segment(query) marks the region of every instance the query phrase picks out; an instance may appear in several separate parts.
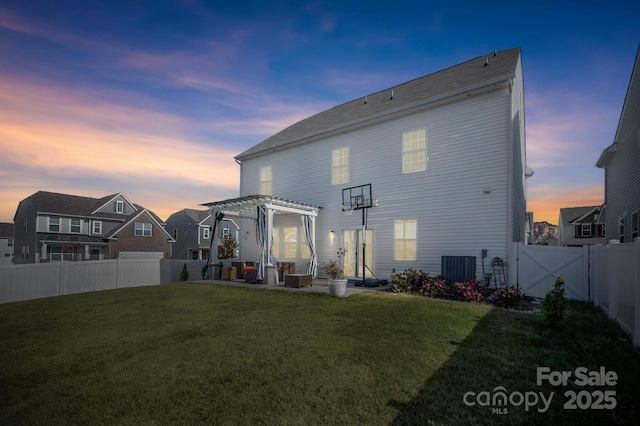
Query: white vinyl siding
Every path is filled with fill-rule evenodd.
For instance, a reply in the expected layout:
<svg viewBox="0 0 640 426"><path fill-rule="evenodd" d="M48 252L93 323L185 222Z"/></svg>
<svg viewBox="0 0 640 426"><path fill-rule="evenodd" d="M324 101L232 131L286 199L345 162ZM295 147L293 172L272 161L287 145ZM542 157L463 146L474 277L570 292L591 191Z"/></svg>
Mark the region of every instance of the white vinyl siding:
<svg viewBox="0 0 640 426"><path fill-rule="evenodd" d="M272 195L272 169L271 165L266 167L262 167L260 171L260 194L265 195Z"/></svg>
<svg viewBox="0 0 640 426"><path fill-rule="evenodd" d="M340 237L330 238L330 230L338 237L347 229L356 230L362 227L362 211L355 211L349 217L341 209L341 191L344 187L371 183L373 200L379 199L379 206L367 210L369 229L374 229L374 273L381 278L388 278L394 269L399 272L408 267L419 267L433 275L439 274L442 255L465 255L477 257L477 272L482 270L481 249L487 249L489 258L500 257L508 261L512 231L509 217L518 215L509 203L510 167L508 144L511 136L510 101L508 88L442 105L362 128L242 161L240 196L259 194L260 170L268 164L277 164L278 170L272 177L277 196L320 206L316 232L316 246L319 264L334 256L342 243ZM428 172L403 174L403 154L400 148L403 132L425 128L425 155L428 147ZM417 219L416 261L394 261L394 219ZM350 184L342 186L331 185L332 171L327 162L333 151L349 146L349 166ZM299 226L300 218L296 215L275 215L274 227ZM241 249L243 259L258 258L260 248L254 244L244 244ZM255 231L254 223L240 223L242 234ZM481 211L483 219L470 219L471 211ZM304 262L300 262L296 268L304 269Z"/></svg>
<svg viewBox="0 0 640 426"><path fill-rule="evenodd" d="M349 147L341 148L332 151L332 185L336 185L349 183Z"/></svg>
<svg viewBox="0 0 640 426"><path fill-rule="evenodd" d="M425 171L427 167L427 153L426 132L425 128L420 130L403 133L403 174Z"/></svg>
<svg viewBox="0 0 640 426"><path fill-rule="evenodd" d="M394 260L417 260L417 220L398 220L394 222Z"/></svg>

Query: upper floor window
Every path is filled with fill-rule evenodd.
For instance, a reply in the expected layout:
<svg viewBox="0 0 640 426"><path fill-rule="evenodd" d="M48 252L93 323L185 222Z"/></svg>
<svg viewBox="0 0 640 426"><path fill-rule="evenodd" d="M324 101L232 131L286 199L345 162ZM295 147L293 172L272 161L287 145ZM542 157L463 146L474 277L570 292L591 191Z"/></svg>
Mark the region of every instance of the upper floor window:
<svg viewBox="0 0 640 426"><path fill-rule="evenodd" d="M332 185L342 184L349 183L349 147L337 149L332 151Z"/></svg>
<svg viewBox="0 0 640 426"><path fill-rule="evenodd" d="M71 221L70 232L73 233L80 233L81 231L81 219L77 218L72 218Z"/></svg>
<svg viewBox="0 0 640 426"><path fill-rule="evenodd" d="M134 225L134 235L137 236L145 236L149 237L152 236L152 228L151 223L146 223L136 222Z"/></svg>
<svg viewBox="0 0 640 426"><path fill-rule="evenodd" d="M260 168L260 195L272 195L272 167L270 166Z"/></svg>
<svg viewBox="0 0 640 426"><path fill-rule="evenodd" d="M203 228L203 239L208 240L210 237L210 228L208 226Z"/></svg>
<svg viewBox="0 0 640 426"><path fill-rule="evenodd" d="M403 174L425 171L427 168L427 149L426 132L425 128L420 130L403 133Z"/></svg>
<svg viewBox="0 0 640 426"><path fill-rule="evenodd" d="M173 232L173 239L177 241L178 239L178 229L174 229Z"/></svg>
<svg viewBox="0 0 640 426"><path fill-rule="evenodd" d="M124 202L120 200L116 201L116 213L124 213Z"/></svg>
<svg viewBox="0 0 640 426"><path fill-rule="evenodd" d="M51 232L59 232L60 230L60 217L52 216L50 217L49 218L48 227L48 231Z"/></svg>
<svg viewBox="0 0 640 426"><path fill-rule="evenodd" d="M581 225L582 231L582 236L585 237L591 237L592 232L591 231L591 224L589 223L587 224L583 224Z"/></svg>
<svg viewBox="0 0 640 426"><path fill-rule="evenodd" d="M93 221L92 233L94 234L98 234L98 235L102 234L102 222L100 221Z"/></svg>
<svg viewBox="0 0 640 426"><path fill-rule="evenodd" d="M394 260L417 260L417 220L398 220L394 222Z"/></svg>
<svg viewBox="0 0 640 426"><path fill-rule="evenodd" d="M14 243L14 240L12 239L8 239L7 244L8 247L13 247Z"/></svg>
<svg viewBox="0 0 640 426"><path fill-rule="evenodd" d="M222 239L224 240L229 239L231 235L230 234L230 229L227 227L226 227L222 229Z"/></svg>
<svg viewBox="0 0 640 426"><path fill-rule="evenodd" d="M638 214L637 212L632 214L632 222L631 226L632 236L632 240L639 236L639 212Z"/></svg>

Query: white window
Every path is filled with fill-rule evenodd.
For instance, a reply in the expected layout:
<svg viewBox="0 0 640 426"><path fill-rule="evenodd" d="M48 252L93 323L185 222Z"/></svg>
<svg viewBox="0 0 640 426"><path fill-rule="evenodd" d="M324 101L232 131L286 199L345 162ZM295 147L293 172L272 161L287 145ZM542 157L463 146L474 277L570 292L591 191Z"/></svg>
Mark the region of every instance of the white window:
<svg viewBox="0 0 640 426"><path fill-rule="evenodd" d="M581 225L582 229L582 236L585 237L590 237L591 235L591 224L583 224Z"/></svg>
<svg viewBox="0 0 640 426"><path fill-rule="evenodd" d="M293 259L297 258L297 248L298 242L297 235L298 227L284 227L284 249L283 258L288 259Z"/></svg>
<svg viewBox="0 0 640 426"><path fill-rule="evenodd" d="M228 227L224 227L222 231L222 239L225 240L230 238L230 229Z"/></svg>
<svg viewBox="0 0 640 426"><path fill-rule="evenodd" d="M51 216L53 217L49 217L49 219L48 228L49 232L59 232L60 230L60 219L59 217Z"/></svg>
<svg viewBox="0 0 640 426"><path fill-rule="evenodd" d="M427 152L426 129L423 129L415 131L403 133L403 174L425 171L427 168Z"/></svg>
<svg viewBox="0 0 640 426"><path fill-rule="evenodd" d="M335 185L349 183L349 147L337 149L332 151L332 185Z"/></svg>
<svg viewBox="0 0 640 426"><path fill-rule="evenodd" d="M116 213L124 213L124 202L120 200L116 201Z"/></svg>
<svg viewBox="0 0 640 426"><path fill-rule="evenodd" d="M208 226L203 228L203 239L208 240L210 237L210 228Z"/></svg>
<svg viewBox="0 0 640 426"><path fill-rule="evenodd" d="M272 167L270 166L260 168L260 194L265 195L272 195Z"/></svg>
<svg viewBox="0 0 640 426"><path fill-rule="evenodd" d="M152 235L152 228L151 223L146 223L136 222L134 225L134 235L137 236L144 236L151 237Z"/></svg>
<svg viewBox="0 0 640 426"><path fill-rule="evenodd" d="M102 234L102 222L100 221L93 221L92 233L95 234L99 235Z"/></svg>
<svg viewBox="0 0 640 426"><path fill-rule="evenodd" d="M399 220L394 222L394 260L416 260L417 258L416 254L417 250L417 220Z"/></svg>
<svg viewBox="0 0 640 426"><path fill-rule="evenodd" d="M71 219L71 223L70 232L73 233L80 233L81 231L81 220L77 218L73 218Z"/></svg>

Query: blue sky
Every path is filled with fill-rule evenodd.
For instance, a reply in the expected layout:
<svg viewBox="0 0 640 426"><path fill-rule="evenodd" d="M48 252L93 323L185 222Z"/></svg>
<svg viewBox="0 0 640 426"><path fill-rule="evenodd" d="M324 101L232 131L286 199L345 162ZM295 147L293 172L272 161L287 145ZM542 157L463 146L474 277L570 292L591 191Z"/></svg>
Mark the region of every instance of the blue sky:
<svg viewBox="0 0 640 426"><path fill-rule="evenodd" d="M510 2L388 2L312 1L308 2L112 1L1 1L0 8L0 221L12 221L18 202L39 190L99 197L122 191L133 201L155 211L162 219L183 208L238 195L239 167L232 157L297 121L325 109L497 50L521 46L525 81L527 160L536 173L528 182L528 210L534 211L535 219L557 222L559 208L603 203L603 172L594 165L601 151L613 141L640 40L640 5L636 2L533 2L529 7Z"/></svg>

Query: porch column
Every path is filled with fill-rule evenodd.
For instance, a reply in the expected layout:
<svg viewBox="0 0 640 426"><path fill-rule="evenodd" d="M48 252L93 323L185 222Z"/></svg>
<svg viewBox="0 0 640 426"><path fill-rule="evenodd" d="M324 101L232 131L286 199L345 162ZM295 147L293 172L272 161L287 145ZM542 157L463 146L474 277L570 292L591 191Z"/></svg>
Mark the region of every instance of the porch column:
<svg viewBox="0 0 640 426"><path fill-rule="evenodd" d="M47 243L42 243L42 245L40 259L44 259L46 260L48 259L47 254L47 250L48 246ZM36 260L36 263L38 263L38 260Z"/></svg>

